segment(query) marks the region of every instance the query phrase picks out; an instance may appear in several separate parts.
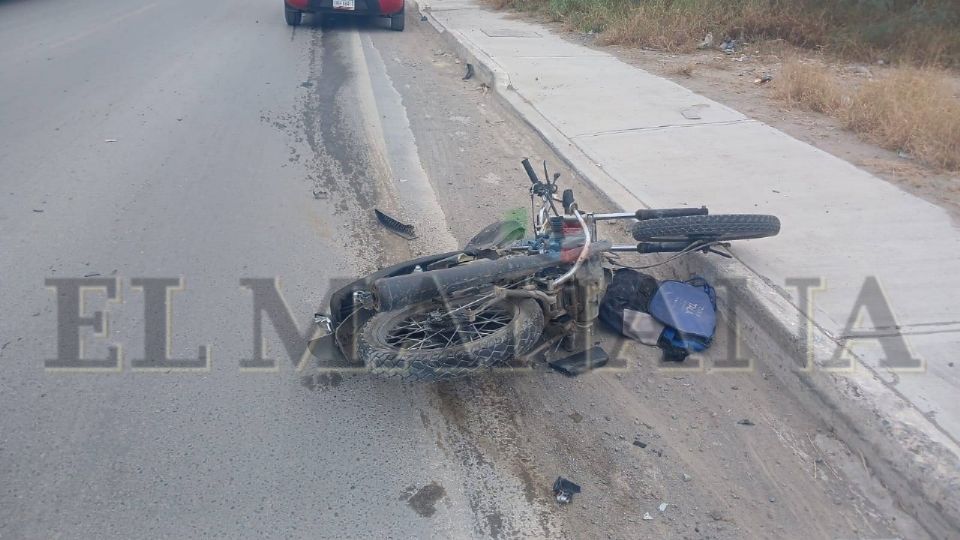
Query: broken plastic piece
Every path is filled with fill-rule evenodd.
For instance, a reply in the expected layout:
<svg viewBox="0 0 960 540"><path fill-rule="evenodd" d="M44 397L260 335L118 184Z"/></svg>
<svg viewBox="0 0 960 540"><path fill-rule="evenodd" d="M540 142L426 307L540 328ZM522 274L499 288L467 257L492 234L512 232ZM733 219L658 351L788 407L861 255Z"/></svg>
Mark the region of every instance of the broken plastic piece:
<svg viewBox="0 0 960 540"><path fill-rule="evenodd" d="M468 63L466 65L466 73L463 78L463 80L468 80L473 77L474 73L474 69L472 64Z"/></svg>
<svg viewBox="0 0 960 540"><path fill-rule="evenodd" d="M415 231L413 225L403 223L377 209L374 209L378 221L388 229L402 237L409 240L416 238Z"/></svg>
<svg viewBox="0 0 960 540"><path fill-rule="evenodd" d="M568 376L576 376L596 368L606 365L609 359L607 354L600 346L595 346L588 350L573 354L547 363L550 367Z"/></svg>
<svg viewBox="0 0 960 540"><path fill-rule="evenodd" d="M562 477L558 477L553 486L553 491L558 503L565 504L572 502L573 496L581 492L581 487L578 485Z"/></svg>
<svg viewBox="0 0 960 540"><path fill-rule="evenodd" d="M714 38L713 34L708 32L701 43L698 45L698 49L708 49L712 47L714 43Z"/></svg>

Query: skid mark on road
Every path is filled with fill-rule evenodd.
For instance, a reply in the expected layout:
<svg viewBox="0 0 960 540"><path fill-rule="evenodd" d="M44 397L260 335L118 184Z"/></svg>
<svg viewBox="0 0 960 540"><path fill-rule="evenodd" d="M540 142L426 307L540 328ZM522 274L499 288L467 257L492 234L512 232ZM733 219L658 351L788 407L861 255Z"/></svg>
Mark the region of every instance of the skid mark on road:
<svg viewBox="0 0 960 540"><path fill-rule="evenodd" d="M357 38L355 61L367 66L366 72L358 78L361 91L358 95L358 101L366 119L371 141L375 140L384 160L387 172L386 184L391 186L401 204L403 213L422 231L429 231L429 238L421 238L418 244L423 251L443 251L456 249L458 244L448 228L445 216L437 195L422 165L417 146L401 96L394 86L380 53L374 46L369 35Z"/></svg>
<svg viewBox="0 0 960 540"><path fill-rule="evenodd" d="M358 254L365 268L377 267L409 256L411 251L421 253L454 249L457 243L450 231L436 193L422 166L416 143L401 98L387 74L385 65L368 37L361 37L356 28L313 28L295 37L308 45L308 73L305 79L297 82L303 96L296 112L276 117L264 114L261 119L282 131L291 139L288 167L304 169L310 188L309 195L318 201L314 207L330 209L332 226L361 248ZM384 231L372 216L375 207L415 224L418 237L411 242L396 239ZM329 233L328 228L318 224L318 228Z"/></svg>
<svg viewBox="0 0 960 540"><path fill-rule="evenodd" d="M358 75L365 67L353 65L351 46L355 32L331 31L305 27L294 37L304 43L307 53L307 77L296 83L303 94L296 110L278 115L262 114L261 119L284 133L290 141L289 168L302 169L308 183L304 195L321 214L310 219L323 234L340 236L344 243L357 246L358 271L373 269L393 260L389 254L402 244L384 238L373 216L373 209L389 196L383 178L380 154L366 129L362 112L354 104Z"/></svg>
<svg viewBox="0 0 960 540"><path fill-rule="evenodd" d="M524 431L518 420L512 401L498 393L496 380L478 378L439 384L434 387L434 406L444 418L438 434L438 446L454 455L454 460L461 464L463 479L463 486L473 517L474 532L479 535L497 538L508 537L556 537L560 535L548 509L550 503L531 472L533 453L526 449Z"/></svg>

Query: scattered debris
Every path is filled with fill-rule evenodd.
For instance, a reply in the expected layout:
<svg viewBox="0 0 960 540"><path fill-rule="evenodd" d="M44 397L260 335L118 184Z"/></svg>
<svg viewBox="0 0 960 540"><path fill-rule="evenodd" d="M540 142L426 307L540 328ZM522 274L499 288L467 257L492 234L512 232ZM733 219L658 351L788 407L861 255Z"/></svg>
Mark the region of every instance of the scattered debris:
<svg viewBox="0 0 960 540"><path fill-rule="evenodd" d="M663 513L664 512L665 512L669 505L665 502L662 502L658 507L659 512Z"/></svg>
<svg viewBox="0 0 960 540"><path fill-rule="evenodd" d="M327 191L316 189L314 189L313 192L314 199L320 200L322 199L326 199L329 197L329 193Z"/></svg>
<svg viewBox="0 0 960 540"><path fill-rule="evenodd" d="M42 209L33 209L33 212L36 213L42 213L45 211Z"/></svg>
<svg viewBox="0 0 960 540"><path fill-rule="evenodd" d="M691 476L685 473L682 473L681 478L684 482L688 482L693 479L692 478Z"/></svg>
<svg viewBox="0 0 960 540"><path fill-rule="evenodd" d="M468 80L472 78L474 74L474 68L472 64L468 63L466 65L466 72L462 80Z"/></svg>
<svg viewBox="0 0 960 540"><path fill-rule="evenodd" d="M761 77L755 80L754 81L755 84L765 84L773 80L773 76L772 75L768 73L764 73Z"/></svg>
<svg viewBox="0 0 960 540"><path fill-rule="evenodd" d="M640 448L646 448L648 444L644 442L639 440L640 439L635 439L632 444Z"/></svg>
<svg viewBox="0 0 960 540"><path fill-rule="evenodd" d="M749 419L742 419L738 421L737 420L737 424L747 426L754 426L755 424L754 422Z"/></svg>
<svg viewBox="0 0 960 540"><path fill-rule="evenodd" d="M416 238L414 226L412 225L403 223L392 217L384 213L378 209L374 209L378 221L389 230L406 239L411 240Z"/></svg>
<svg viewBox="0 0 960 540"><path fill-rule="evenodd" d="M731 38L727 37L722 42L719 47L725 54L731 54L735 52L737 48L737 42Z"/></svg>
<svg viewBox="0 0 960 540"><path fill-rule="evenodd" d="M115 143L119 141L116 139L105 139L104 142L107 143Z"/></svg>
<svg viewBox="0 0 960 540"><path fill-rule="evenodd" d="M712 33L707 33L702 42L698 45L698 49L708 49L712 47L714 42L714 37Z"/></svg>
<svg viewBox="0 0 960 540"><path fill-rule="evenodd" d="M101 275L100 273L89 273L82 276L85 278L97 277Z"/></svg>
<svg viewBox="0 0 960 540"><path fill-rule="evenodd" d="M655 519L650 515L650 513L649 512L645 512L642 518L643 520L647 520L647 521Z"/></svg>
<svg viewBox="0 0 960 540"><path fill-rule="evenodd" d="M425 15L421 15L420 21L423 22L424 22L428 21L428 17Z"/></svg>
<svg viewBox="0 0 960 540"><path fill-rule="evenodd" d="M558 477L553 486L553 492L558 503L565 504L572 502L574 495L581 492L581 487L578 485L562 477Z"/></svg>

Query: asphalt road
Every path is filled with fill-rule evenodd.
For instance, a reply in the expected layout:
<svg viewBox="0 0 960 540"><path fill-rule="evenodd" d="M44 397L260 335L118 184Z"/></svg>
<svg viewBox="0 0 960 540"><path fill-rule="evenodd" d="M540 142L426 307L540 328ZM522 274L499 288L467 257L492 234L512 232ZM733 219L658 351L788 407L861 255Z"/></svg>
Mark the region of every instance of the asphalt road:
<svg viewBox="0 0 960 540"><path fill-rule="evenodd" d="M797 538L892 534L897 513L858 468L860 462L780 394L765 374L663 373L655 368L656 352L627 346L630 370L569 380L542 371L441 385L405 386L360 375L321 374L308 362L298 370L269 322L264 323L266 357L275 360L275 369L241 369L254 352L254 300L241 279L274 279L305 343L331 283L419 254L443 250L464 241L495 216L528 201L517 162L523 155L558 159L475 82L459 80L463 67L410 12L406 33L390 32L386 20L287 28L278 1L235 0L229 4L175 0L136 3L101 0L0 0L0 383L0 538L273 537L714 537L771 536ZM114 369L45 369L57 355L57 296L47 279L117 279L119 295L109 303L103 290L85 292L82 315L106 312L106 335L81 329L83 358L107 358L109 345L123 351ZM172 278L183 285L170 295L169 352L173 358L197 358L201 345L211 353L203 369L135 369L144 352L144 291L132 285L141 278ZM410 243L384 233L372 216L377 206L416 224L421 235ZM583 484L584 495L562 510L550 499L549 486L560 473ZM605 199L567 174L586 204L602 209ZM750 416L758 427L738 427L736 420Z"/></svg>

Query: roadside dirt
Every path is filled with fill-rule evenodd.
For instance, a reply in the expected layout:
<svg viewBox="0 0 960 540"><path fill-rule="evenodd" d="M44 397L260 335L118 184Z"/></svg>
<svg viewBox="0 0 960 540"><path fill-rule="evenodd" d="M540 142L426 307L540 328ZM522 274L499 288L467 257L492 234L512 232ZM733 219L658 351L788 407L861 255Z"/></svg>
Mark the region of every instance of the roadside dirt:
<svg viewBox="0 0 960 540"><path fill-rule="evenodd" d="M421 411L422 424L436 435L436 445L462 463L462 486L444 486L465 495L475 516L468 537L663 538L786 538L925 537L908 518L891 506L882 488L871 478L869 467L832 436L830 426L812 422L763 370L762 355L747 354L755 360L753 369L733 373L710 367L728 350L724 332L699 367L692 360L681 370L663 369L657 350L607 337L605 347L617 353L619 369L602 370L572 380L535 365L528 369L430 386L430 405ZM516 208L529 208L526 180L518 161L524 156L547 160L562 173L561 184L574 188L582 207L603 211L613 206L583 181L561 167L561 160L475 81L461 81L465 68L442 44L429 26L411 21L403 35L378 33L374 38L381 50L393 50L395 56L384 55L389 74L402 96L423 165L439 197L452 233L462 243L491 221ZM584 490L570 505L560 506L552 499L551 486L558 475L579 483ZM600 233L613 238L624 232L613 227Z"/></svg>

